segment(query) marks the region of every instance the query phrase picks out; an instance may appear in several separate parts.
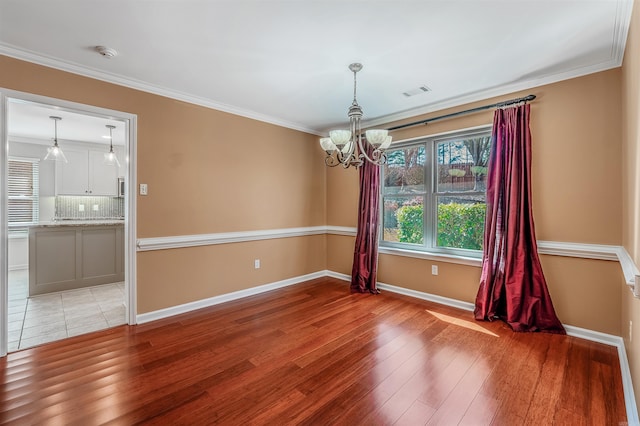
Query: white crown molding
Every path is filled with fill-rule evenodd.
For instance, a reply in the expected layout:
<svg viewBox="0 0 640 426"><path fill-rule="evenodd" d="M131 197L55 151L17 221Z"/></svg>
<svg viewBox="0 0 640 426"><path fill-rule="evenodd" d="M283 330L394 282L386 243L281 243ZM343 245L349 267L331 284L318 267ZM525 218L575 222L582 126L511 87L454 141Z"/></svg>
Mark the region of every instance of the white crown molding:
<svg viewBox="0 0 640 426"><path fill-rule="evenodd" d="M271 124L320 136L323 134L304 125L280 119L253 111L214 101L182 92L114 74L109 73L62 60L4 43L0 43L0 54L17 59L75 74L157 95L190 103Z"/></svg>
<svg viewBox="0 0 640 426"><path fill-rule="evenodd" d="M612 51L612 57L619 65L617 66L622 66L624 58L625 48L631 21L633 5L635 0L618 0L617 5L617 12L615 18L613 40L614 38L614 43Z"/></svg>

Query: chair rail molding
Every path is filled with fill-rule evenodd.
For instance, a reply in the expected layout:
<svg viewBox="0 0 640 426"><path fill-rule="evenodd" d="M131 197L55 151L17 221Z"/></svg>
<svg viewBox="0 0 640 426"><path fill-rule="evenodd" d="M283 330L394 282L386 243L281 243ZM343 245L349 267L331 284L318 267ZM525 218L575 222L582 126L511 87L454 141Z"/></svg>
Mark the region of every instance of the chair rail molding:
<svg viewBox="0 0 640 426"><path fill-rule="evenodd" d="M315 226L246 231L144 238L137 240L137 251L148 251L202 246L304 236L321 235L334 235L350 237L355 237L357 228L351 227L327 225L328 226ZM538 240L538 250L539 254L612 261L618 261L621 266L625 280L636 297L640 297L640 271L627 251L623 246ZM379 247L379 254L402 256L481 267L482 263L480 258L466 257L389 247Z"/></svg>
<svg viewBox="0 0 640 426"><path fill-rule="evenodd" d="M326 227L322 226L316 226L314 227L305 227L264 230L233 232L205 234L199 234L176 236L146 238L138 239L137 245L138 251L145 251L169 249L221 244L254 241L262 240L326 234Z"/></svg>

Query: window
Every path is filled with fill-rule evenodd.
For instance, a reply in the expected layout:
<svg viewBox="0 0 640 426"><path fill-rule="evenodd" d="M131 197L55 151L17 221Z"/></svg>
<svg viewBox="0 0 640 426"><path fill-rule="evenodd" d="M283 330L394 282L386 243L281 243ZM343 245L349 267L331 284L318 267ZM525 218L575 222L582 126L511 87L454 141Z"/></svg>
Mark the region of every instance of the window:
<svg viewBox="0 0 640 426"><path fill-rule="evenodd" d="M487 167L491 142L491 129L485 129L427 138L401 144L387 152L388 163L383 167L381 190L382 202L382 225L381 246L446 253L465 256L479 256L482 249L486 206L485 198Z"/></svg>
<svg viewBox="0 0 640 426"><path fill-rule="evenodd" d="M8 163L8 219L9 225L17 225L37 223L39 219L39 202L38 198L39 190L39 159L17 158L9 158Z"/></svg>

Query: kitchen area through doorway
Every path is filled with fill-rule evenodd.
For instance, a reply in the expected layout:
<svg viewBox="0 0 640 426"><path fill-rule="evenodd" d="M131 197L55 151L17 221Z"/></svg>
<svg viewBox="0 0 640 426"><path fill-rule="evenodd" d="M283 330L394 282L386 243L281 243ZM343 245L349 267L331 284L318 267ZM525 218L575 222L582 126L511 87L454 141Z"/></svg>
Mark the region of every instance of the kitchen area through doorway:
<svg viewBox="0 0 640 426"><path fill-rule="evenodd" d="M7 205L8 209L8 351L12 352L61 339L120 325L126 323L125 270L125 207L127 122L123 120L64 109L51 105L10 99L7 108L8 159Z"/></svg>

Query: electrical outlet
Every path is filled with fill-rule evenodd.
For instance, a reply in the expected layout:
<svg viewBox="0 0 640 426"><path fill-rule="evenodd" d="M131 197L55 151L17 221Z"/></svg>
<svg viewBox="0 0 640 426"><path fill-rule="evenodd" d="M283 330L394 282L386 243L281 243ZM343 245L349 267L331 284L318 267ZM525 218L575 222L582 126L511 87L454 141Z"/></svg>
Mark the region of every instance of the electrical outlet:
<svg viewBox="0 0 640 426"><path fill-rule="evenodd" d="M147 184L140 184L140 195L148 195L148 188Z"/></svg>
<svg viewBox="0 0 640 426"><path fill-rule="evenodd" d="M632 340L632 322L630 319L629 324L629 341L631 344Z"/></svg>
<svg viewBox="0 0 640 426"><path fill-rule="evenodd" d="M83 204L79 204L79 210L80 212L84 212L85 210L85 205Z"/></svg>
<svg viewBox="0 0 640 426"><path fill-rule="evenodd" d="M438 266L436 265L432 265L431 267L431 271L432 275L438 275Z"/></svg>
<svg viewBox="0 0 640 426"><path fill-rule="evenodd" d="M92 207L93 212L94 211L98 211L99 210L99 206L98 204L94 204Z"/></svg>
<svg viewBox="0 0 640 426"><path fill-rule="evenodd" d="M260 259L255 259L254 262L254 268L256 269L260 269L261 265L260 263Z"/></svg>

